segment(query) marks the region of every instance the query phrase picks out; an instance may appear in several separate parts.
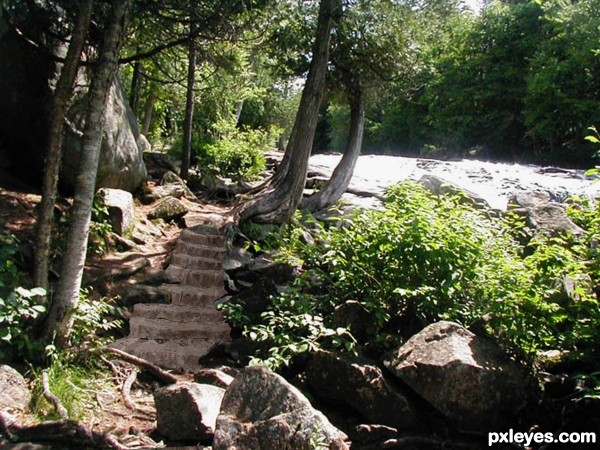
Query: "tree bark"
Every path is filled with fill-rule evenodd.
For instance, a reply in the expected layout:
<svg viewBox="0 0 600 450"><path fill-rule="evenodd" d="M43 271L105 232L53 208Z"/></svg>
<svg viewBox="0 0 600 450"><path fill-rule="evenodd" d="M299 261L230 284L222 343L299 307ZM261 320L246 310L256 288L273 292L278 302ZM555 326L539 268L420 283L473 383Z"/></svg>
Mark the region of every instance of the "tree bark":
<svg viewBox="0 0 600 450"><path fill-rule="evenodd" d="M43 338L50 342L55 336L57 345L64 347L67 343L73 321L73 312L77 305L85 260L92 206L95 189L105 111L109 92L115 78L119 54L127 23L128 13L132 0L113 0L110 15L105 29L103 43L92 79L90 90L88 110L86 116L79 171L76 182L74 201L71 211L71 221L67 238L67 247L63 256L62 267L56 293L49 311Z"/></svg>
<svg viewBox="0 0 600 450"><path fill-rule="evenodd" d="M78 65L90 22L93 8L93 0L83 0L79 4L76 22L73 29L71 40L60 76L56 86L49 116L50 118L42 192L42 200L39 209L36 238L36 255L34 269L34 285L41 287L48 291L48 278L50 245L52 229L54 208L57 194L57 187L62 156L62 140L63 126L70 103L74 82L77 75Z"/></svg>
<svg viewBox="0 0 600 450"><path fill-rule="evenodd" d="M302 201L300 208L308 212L315 212L329 206L333 205L342 196L349 186L354 170L357 161L360 154L364 133L365 115L362 92L360 87L356 84L349 88L348 97L351 111L350 124L350 132L344 153L342 158L335 169L330 179L322 189Z"/></svg>
<svg viewBox="0 0 600 450"><path fill-rule="evenodd" d="M131 109L135 114L139 103L139 93L142 71L143 66L141 60L139 60L134 63L131 85L129 101Z"/></svg>
<svg viewBox="0 0 600 450"><path fill-rule="evenodd" d="M146 100L144 107L144 118L141 133L146 136L149 134L150 128L152 124L154 106L156 99L155 88L153 87L150 92Z"/></svg>
<svg viewBox="0 0 600 450"><path fill-rule="evenodd" d="M189 171L191 159L191 148L194 107L195 97L194 93L195 85L195 75L197 52L196 43L194 38L195 30L195 26L193 22L190 25L190 36L188 52L188 65L187 88L186 105L184 121L183 140L183 149L180 173L182 179L187 180L189 176Z"/></svg>
<svg viewBox="0 0 600 450"><path fill-rule="evenodd" d="M241 222L249 220L266 223L282 223L289 220L300 203L306 179L309 158L313 143L320 107L324 94L330 42L330 34L334 18L342 8L339 0L321 0L315 42L313 48L313 57L310 69L302 95L300 105L283 160L270 183L250 201L241 205L234 212L234 219Z"/></svg>

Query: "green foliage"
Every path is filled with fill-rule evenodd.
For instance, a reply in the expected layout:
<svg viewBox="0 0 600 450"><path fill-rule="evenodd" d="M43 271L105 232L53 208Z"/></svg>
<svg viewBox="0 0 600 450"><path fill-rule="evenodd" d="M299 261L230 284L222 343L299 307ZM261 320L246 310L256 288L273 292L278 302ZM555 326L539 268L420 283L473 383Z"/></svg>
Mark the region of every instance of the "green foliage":
<svg viewBox="0 0 600 450"><path fill-rule="evenodd" d="M20 282L19 272L13 259L18 249L16 239L10 235L1 235L0 239L1 243L0 250L0 341L16 352L17 356L27 359L33 358L40 349L39 345L32 337L32 327L38 317L46 311L45 306L40 304L37 299L45 295L45 291L40 288L28 289L18 286ZM0 359L8 355L0 347Z"/></svg>
<svg viewBox="0 0 600 450"><path fill-rule="evenodd" d="M5 297L0 297L0 339L14 349L21 358L28 359L34 358L41 348L39 343L32 338L32 326L35 320L46 311L46 307L36 302L36 297L45 295L45 290L40 288L36 288L29 290L21 287L17 287ZM6 356L0 349L0 357Z"/></svg>
<svg viewBox="0 0 600 450"><path fill-rule="evenodd" d="M556 349L574 352L590 351L600 344L600 305L594 291L598 285L597 252L591 244L598 237L600 217L596 206L579 205L580 222L588 231L585 237L536 235L522 228L522 221L509 217L498 218L465 204L459 196L436 196L419 185L407 182L389 189L384 210L358 213L342 227L312 226L315 243L307 245L302 238L303 230L297 227L279 234L282 258L301 266L301 275L288 290L272 299L270 307L257 324L244 323L246 334L256 341L268 342L268 353L256 355L275 367L287 363L294 354L324 347L380 353L401 343L424 325L439 320L451 320L483 330L510 351L524 357L534 356L539 350ZM332 322L334 308L348 300L358 300L370 314L369 336L355 343L347 330L335 328ZM564 286L570 279L575 287L570 295L565 294ZM525 246L518 240L524 236L533 236Z"/></svg>
<svg viewBox="0 0 600 450"><path fill-rule="evenodd" d="M98 191L94 197L92 208L92 213L88 241L88 254L101 255L107 252L109 246L108 239L109 232L112 232L112 227L109 220L109 212L102 194L102 191Z"/></svg>
<svg viewBox="0 0 600 450"><path fill-rule="evenodd" d="M125 309L115 305L117 298L104 298L94 299L90 290L82 289L80 292L80 298L77 306L74 312L74 321L71 333L69 338L72 351L83 350L90 351L101 348L112 340L108 333L123 326L123 321Z"/></svg>
<svg viewBox="0 0 600 450"><path fill-rule="evenodd" d="M595 151L591 144L580 142L585 129L596 120L600 111L600 88L599 79L600 3L596 0L581 2L550 0L542 2L527 1L511 2L492 1L477 15L461 13L448 9L446 14L438 14L432 1L412 11L413 16L403 24L411 50L417 52L416 58L409 54L400 76L380 83L367 113L366 146L375 151L417 152L426 146L433 146L447 153L466 156L469 149L478 147L480 156L554 163L589 164ZM335 116L331 116L330 135L337 137L344 134ZM361 30L360 24L352 24Z"/></svg>
<svg viewBox="0 0 600 450"><path fill-rule="evenodd" d="M266 167L266 161L264 151L274 146L276 139L280 132L279 127L272 127L266 131L259 129L239 129L230 120L220 120L213 127L213 133L215 137L208 141L204 141L198 137L192 137L192 154L196 164L202 173L209 173L238 181L242 180L246 181L256 179ZM182 145L181 140L176 140L169 153L177 157L181 157Z"/></svg>
<svg viewBox="0 0 600 450"><path fill-rule="evenodd" d="M206 169L216 174L236 180L252 180L258 178L266 166L264 150L274 147L276 137L280 134L280 130L275 127L268 131L247 129L243 130L238 129L231 121L222 120L213 125L219 138L214 143L206 144L197 157L201 170Z"/></svg>

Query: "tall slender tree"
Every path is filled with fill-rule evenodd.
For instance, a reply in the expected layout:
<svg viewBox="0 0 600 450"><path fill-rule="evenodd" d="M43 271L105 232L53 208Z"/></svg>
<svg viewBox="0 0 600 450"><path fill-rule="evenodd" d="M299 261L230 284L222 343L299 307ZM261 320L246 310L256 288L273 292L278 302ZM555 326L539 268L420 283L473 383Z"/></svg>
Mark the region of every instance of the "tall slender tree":
<svg viewBox="0 0 600 450"><path fill-rule="evenodd" d="M57 194L57 186L61 161L61 153L63 126L70 101L81 55L84 46L93 8L93 0L82 0L79 5L75 24L72 31L70 43L60 76L55 89L49 116L48 138L46 150L46 157L42 193L42 199L39 210L36 239L36 256L34 270L34 284L48 291L48 278L50 245L53 221L53 212Z"/></svg>
<svg viewBox="0 0 600 450"><path fill-rule="evenodd" d="M73 321L73 312L78 303L84 264L97 174L105 111L110 89L114 81L118 63L119 54L128 20L128 12L133 0L110 0L111 7L104 30L103 41L92 77L88 108L86 116L79 172L76 183L74 201L71 211L71 221L67 237L67 247L63 255L62 267L59 283L48 314L44 336L48 342L55 337L57 345L62 346L67 344Z"/></svg>
<svg viewBox="0 0 600 450"><path fill-rule="evenodd" d="M182 179L187 180L188 178L191 159L192 148L192 134L194 109L195 95L194 91L195 87L197 56L197 46L195 34L195 24L192 19L190 22L190 35L188 45L188 66L186 102L183 128L183 152L181 164L180 175Z"/></svg>

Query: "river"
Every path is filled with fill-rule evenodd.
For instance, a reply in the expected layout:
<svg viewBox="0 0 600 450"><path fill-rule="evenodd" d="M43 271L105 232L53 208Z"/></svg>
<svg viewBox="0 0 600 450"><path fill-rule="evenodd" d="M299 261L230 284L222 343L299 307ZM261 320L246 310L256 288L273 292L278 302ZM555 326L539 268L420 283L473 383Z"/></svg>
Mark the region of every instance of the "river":
<svg viewBox="0 0 600 450"><path fill-rule="evenodd" d="M584 171L519 164L498 163L473 160L445 161L429 159L382 155L361 155L358 160L349 189L381 196L387 187L403 180L419 180L423 175L430 174L444 179L477 194L485 199L493 209L505 210L511 194L522 191L549 191L558 202L572 195L594 198L600 198L600 180L594 180L585 176ZM312 169L329 176L341 158L340 154L319 154L311 156L310 165ZM344 198L354 204L367 207L372 206L378 201L372 197L368 197L345 194Z"/></svg>

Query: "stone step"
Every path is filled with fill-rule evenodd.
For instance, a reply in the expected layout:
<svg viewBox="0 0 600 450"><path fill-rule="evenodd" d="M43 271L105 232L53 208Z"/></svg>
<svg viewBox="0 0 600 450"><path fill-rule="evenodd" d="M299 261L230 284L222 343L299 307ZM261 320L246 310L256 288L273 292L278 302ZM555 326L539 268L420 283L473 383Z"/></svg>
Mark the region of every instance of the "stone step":
<svg viewBox="0 0 600 450"><path fill-rule="evenodd" d="M188 255L180 253L174 253L171 259L171 265L179 267L184 269L207 270L223 270L223 261L218 259L213 259L201 257L188 256Z"/></svg>
<svg viewBox="0 0 600 450"><path fill-rule="evenodd" d="M213 339L216 341L222 341L229 340L231 328L225 322L189 322L181 323L168 320L137 317L134 315L130 320L130 333L129 337L135 338L161 340L192 339Z"/></svg>
<svg viewBox="0 0 600 450"><path fill-rule="evenodd" d="M194 372L200 369L198 362L199 358L206 355L212 346L223 341L214 338L206 339L180 339L164 341L149 339L143 339L128 337L110 344L110 347L116 348L149 361L164 368L182 370L190 372Z"/></svg>
<svg viewBox="0 0 600 450"><path fill-rule="evenodd" d="M183 268L171 265L166 271L167 274L181 281L181 285L186 285L201 288L209 289L222 287L224 284L223 272L220 270L217 271L213 270L205 270L183 269Z"/></svg>
<svg viewBox="0 0 600 450"><path fill-rule="evenodd" d="M158 319L181 323L185 323L190 322L199 323L223 322L223 314L213 306L204 307L187 305L143 304L135 304L133 313L135 317L150 319Z"/></svg>
<svg viewBox="0 0 600 450"><path fill-rule="evenodd" d="M188 256L201 257L223 261L224 260L226 251L224 247L215 247L211 246L199 245L188 243L178 240L175 250L175 254L184 254Z"/></svg>
<svg viewBox="0 0 600 450"><path fill-rule="evenodd" d="M171 302L175 305L183 305L213 307L214 301L222 297L227 293L222 285L218 288L206 289L202 289L190 286L174 285L164 285L160 287L171 294Z"/></svg>
<svg viewBox="0 0 600 450"><path fill-rule="evenodd" d="M224 236L216 233L199 233L189 229L184 229L179 236L179 242L210 247L223 248L225 247L226 239Z"/></svg>

